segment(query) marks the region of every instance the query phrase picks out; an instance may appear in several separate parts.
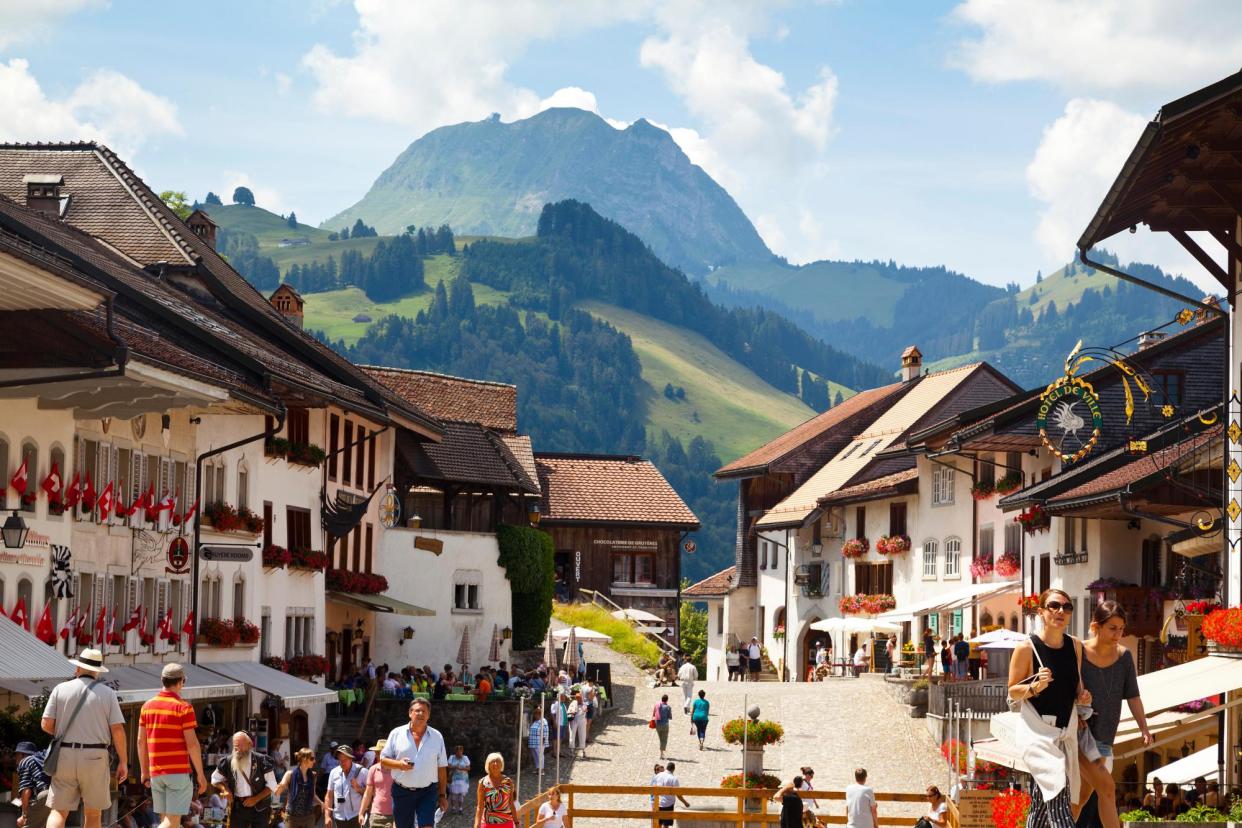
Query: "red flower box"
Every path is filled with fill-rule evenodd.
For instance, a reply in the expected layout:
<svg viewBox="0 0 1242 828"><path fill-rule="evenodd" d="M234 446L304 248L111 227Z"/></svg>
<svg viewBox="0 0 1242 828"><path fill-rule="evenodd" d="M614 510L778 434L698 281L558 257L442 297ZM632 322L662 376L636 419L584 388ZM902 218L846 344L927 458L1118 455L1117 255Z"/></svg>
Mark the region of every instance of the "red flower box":
<svg viewBox="0 0 1242 828"><path fill-rule="evenodd" d="M851 558L860 557L866 554L869 548L869 543L867 538L855 538L846 541L843 545L842 550L842 555L847 558Z"/></svg>
<svg viewBox="0 0 1242 828"><path fill-rule="evenodd" d="M1223 648L1236 649L1242 648L1242 608L1215 609L1205 617L1201 627L1201 633L1205 638Z"/></svg>
<svg viewBox="0 0 1242 828"><path fill-rule="evenodd" d="M1010 578L1020 573L1021 565L1020 559L1017 553L1007 552L996 559L994 566L994 571L997 576L1004 578Z"/></svg>
<svg viewBox="0 0 1242 828"><path fill-rule="evenodd" d="M270 545L263 550L263 566L266 568L282 568L289 565L293 559L292 555L286 548L276 545Z"/></svg>
<svg viewBox="0 0 1242 828"><path fill-rule="evenodd" d="M365 595L385 592L388 588L388 582L384 576L371 573L357 573L344 570L332 570L327 573L326 586L327 590Z"/></svg>
<svg viewBox="0 0 1242 828"><path fill-rule="evenodd" d="M996 828L1022 828L1026 822L1030 806L1030 796L1022 790L1010 789L1001 792L991 802L993 823Z"/></svg>
<svg viewBox="0 0 1242 828"><path fill-rule="evenodd" d="M897 608L894 596L886 594L865 595L844 595L839 602L839 610L845 615L862 614L874 615Z"/></svg>
<svg viewBox="0 0 1242 828"><path fill-rule="evenodd" d="M317 551L306 549L295 548L290 552L292 559L289 565L292 567L316 571L320 571L324 569L327 563L327 557L325 553Z"/></svg>
<svg viewBox="0 0 1242 828"><path fill-rule="evenodd" d="M287 671L293 675L308 676L324 675L328 672L329 664L327 657L319 655L305 655L292 658L287 662Z"/></svg>
<svg viewBox="0 0 1242 828"><path fill-rule="evenodd" d="M893 556L906 553L911 549L911 542L909 537L905 535L893 535L891 536L883 536L878 539L875 547L877 552L882 555Z"/></svg>

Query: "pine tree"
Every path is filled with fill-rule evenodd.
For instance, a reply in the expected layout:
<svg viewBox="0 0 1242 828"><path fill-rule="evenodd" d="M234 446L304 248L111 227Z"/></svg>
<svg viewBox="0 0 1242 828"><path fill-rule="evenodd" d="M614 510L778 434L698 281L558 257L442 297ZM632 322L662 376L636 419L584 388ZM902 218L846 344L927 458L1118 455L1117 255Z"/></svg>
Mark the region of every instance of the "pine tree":
<svg viewBox="0 0 1242 828"><path fill-rule="evenodd" d="M295 212L291 211L288 217L287 222L289 227L294 230L298 229L298 223Z"/></svg>
<svg viewBox="0 0 1242 828"><path fill-rule="evenodd" d="M222 206L222 200L217 194L209 191L204 200L204 204L211 206Z"/></svg>

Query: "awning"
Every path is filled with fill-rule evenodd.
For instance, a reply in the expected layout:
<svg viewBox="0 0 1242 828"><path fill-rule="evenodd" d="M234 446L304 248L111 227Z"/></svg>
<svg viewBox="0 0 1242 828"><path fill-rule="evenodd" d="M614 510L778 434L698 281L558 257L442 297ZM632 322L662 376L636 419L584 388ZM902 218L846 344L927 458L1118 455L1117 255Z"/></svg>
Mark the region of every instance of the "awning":
<svg viewBox="0 0 1242 828"><path fill-rule="evenodd" d="M1147 776L1147 783L1151 784L1157 778L1166 784L1174 784L1179 785L1191 782L1201 776L1209 780L1217 780L1218 770L1218 745L1212 745L1197 752L1149 772Z"/></svg>
<svg viewBox="0 0 1242 828"><path fill-rule="evenodd" d="M331 703L337 701L337 693L296 677L256 662L238 661L206 664L209 671L281 699L287 706L300 706Z"/></svg>
<svg viewBox="0 0 1242 828"><path fill-rule="evenodd" d="M1019 590L1021 581L1015 581L972 584L957 590L947 592L877 615L878 619L897 621L907 620L909 617L929 614L967 606L977 600L986 600L1002 593Z"/></svg>
<svg viewBox="0 0 1242 828"><path fill-rule="evenodd" d="M186 677L186 682L180 694L187 701L244 696L245 688L236 681L224 679L218 674L200 665L182 664ZM152 663L134 664L134 668L155 678L157 690L162 686L160 675L163 664Z"/></svg>
<svg viewBox="0 0 1242 828"><path fill-rule="evenodd" d="M1209 656L1138 676L1138 683L1145 710L1150 714L1203 698L1242 688L1242 660L1215 656ZM1122 728L1133 723L1127 705L1123 710L1121 721Z"/></svg>
<svg viewBox="0 0 1242 828"><path fill-rule="evenodd" d="M1198 557L1202 555L1219 553L1224 546L1220 532L1205 535L1198 532L1194 532L1183 539L1175 540L1169 547L1174 553L1190 558ZM1175 533L1174 538L1184 533Z"/></svg>
<svg viewBox="0 0 1242 828"><path fill-rule="evenodd" d="M383 594L372 594L366 595L342 592L328 592L326 597L330 600L378 612L420 617L432 617L436 615L435 611L416 606L399 600Z"/></svg>
<svg viewBox="0 0 1242 828"><path fill-rule="evenodd" d="M42 694L44 686L49 688L66 679L73 677L75 671L62 654L16 624L4 618L4 623L0 623L0 652L5 656L0 661L0 688L31 698Z"/></svg>

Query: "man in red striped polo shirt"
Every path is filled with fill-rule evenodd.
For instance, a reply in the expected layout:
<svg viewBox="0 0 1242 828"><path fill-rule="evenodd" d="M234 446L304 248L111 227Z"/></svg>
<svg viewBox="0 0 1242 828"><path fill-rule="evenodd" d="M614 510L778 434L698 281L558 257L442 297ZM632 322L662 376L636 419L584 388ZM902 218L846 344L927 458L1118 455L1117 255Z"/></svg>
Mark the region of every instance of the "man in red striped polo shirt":
<svg viewBox="0 0 1242 828"><path fill-rule="evenodd" d="M202 795L207 789L199 742L196 733L197 722L192 705L181 698L180 692L185 682L184 668L179 664L169 663L163 666L161 676L164 690L143 704L140 715L137 751L141 769L141 781L151 788L153 810L161 816L160 828L176 828L184 815L190 812L194 789L190 775L192 765L197 777L197 794Z"/></svg>

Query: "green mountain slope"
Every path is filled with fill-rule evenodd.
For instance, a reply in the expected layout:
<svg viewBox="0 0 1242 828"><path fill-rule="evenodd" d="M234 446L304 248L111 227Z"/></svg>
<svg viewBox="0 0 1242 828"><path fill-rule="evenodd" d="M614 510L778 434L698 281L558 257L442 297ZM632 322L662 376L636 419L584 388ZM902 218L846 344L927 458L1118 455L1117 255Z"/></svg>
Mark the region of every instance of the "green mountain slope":
<svg viewBox="0 0 1242 828"><path fill-rule="evenodd" d="M400 233L406 226L448 223L456 233L514 237L532 235L543 204L572 197L588 203L639 236L666 262L696 275L726 264L767 261L773 256L731 196L700 168L692 164L669 135L642 119L620 131L595 114L575 109L550 109L524 120L504 124L497 118L439 128L416 140L379 177L361 201L323 223L323 228L338 229L360 218L383 233Z"/></svg>
<svg viewBox="0 0 1242 828"><path fill-rule="evenodd" d="M286 219L259 206L249 206L237 204L223 205L199 205L219 227L227 232L246 232L255 236L261 249L277 249L282 240L327 241L328 232L306 224L298 223L296 229L290 226Z"/></svg>

